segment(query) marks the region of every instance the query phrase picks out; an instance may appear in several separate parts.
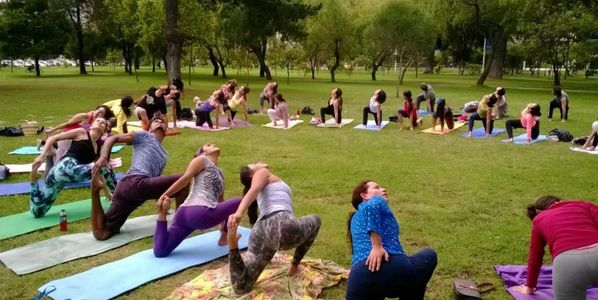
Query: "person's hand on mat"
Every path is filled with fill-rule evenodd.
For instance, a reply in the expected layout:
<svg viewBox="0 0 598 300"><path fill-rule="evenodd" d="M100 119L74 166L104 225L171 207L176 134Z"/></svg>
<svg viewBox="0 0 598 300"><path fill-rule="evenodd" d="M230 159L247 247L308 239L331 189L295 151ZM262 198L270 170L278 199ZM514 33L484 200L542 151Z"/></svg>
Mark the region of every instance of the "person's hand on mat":
<svg viewBox="0 0 598 300"><path fill-rule="evenodd" d="M370 252L370 253L367 258L365 263L369 270L372 272L378 271L384 259L384 261L388 261L389 260L389 256L387 252L383 247L379 246L374 246Z"/></svg>
<svg viewBox="0 0 598 300"><path fill-rule="evenodd" d="M535 290L536 289L529 288L528 286L524 285L518 285L520 286L515 286L511 288L512 290L525 294L533 294Z"/></svg>

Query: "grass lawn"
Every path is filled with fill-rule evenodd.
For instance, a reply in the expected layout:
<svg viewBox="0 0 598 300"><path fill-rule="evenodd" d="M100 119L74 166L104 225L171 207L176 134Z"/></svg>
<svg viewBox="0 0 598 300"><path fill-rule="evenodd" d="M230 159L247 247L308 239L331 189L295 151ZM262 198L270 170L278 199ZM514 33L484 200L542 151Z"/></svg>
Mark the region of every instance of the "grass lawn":
<svg viewBox="0 0 598 300"><path fill-rule="evenodd" d="M209 133L184 128L181 135L166 138L164 145L169 153L169 161L164 174L182 172L198 147L205 143L216 143L222 150L220 165L225 172L227 197L242 193L238 170L243 164L263 160L269 163L273 171L292 187L295 215L318 214L322 219L322 229L308 256L332 260L349 268L351 256L346 236L346 217L351 210L350 197L353 188L361 179L372 178L388 189L391 206L401 226L400 240L409 254L428 245L438 251L439 263L428 287L428 299L448 299L451 294L451 278L469 277L477 281L491 281L499 288L484 299L510 299L492 268L498 264L526 264L530 224L525 214L525 206L540 195L553 194L569 199L582 199L597 202L595 181L598 157L570 151L567 143L543 142L531 145L517 145L502 143L506 133L487 140L473 140L460 137L466 127L444 136L421 134L417 131L399 130L397 123L391 123L380 132L352 130L361 120L362 109L375 89L383 88L390 97L382 108L385 119L403 105L396 96L396 73L379 73L377 82L370 81L368 72L339 73L336 84L330 83L328 74L322 71L314 81L302 73L292 72L289 84L284 73L278 70L279 90L287 99L291 111L309 105L316 111L325 104L333 87L341 87L345 101L343 117L356 119L353 123L339 129L317 129L307 125L310 116L301 116L306 122L288 130L275 130L259 126L268 122L266 115L251 115L250 122L256 126ZM101 69L87 76L79 76L76 69L45 69L40 79L20 69L0 71L0 126L15 125L24 119L33 119L50 128L76 113L87 111L104 102L126 95L140 97L148 87L165 83L165 74L140 70L138 78L124 74L121 70ZM506 87L511 116L517 117L527 102L538 102L542 105L541 133L545 134L552 128L567 128L575 137L589 134L591 124L598 116L598 78L585 79L581 76L563 81L563 88L571 97L570 121L563 123L546 121L548 103L552 98L550 77L507 77L501 81L487 80L487 87L475 87L476 77L448 74L415 76L411 71L400 90L409 89L417 96L421 81L432 84L437 94L456 110L465 102L478 99L498 86ZM11 299L32 298L40 286L51 280L65 277L152 247L152 240L147 238L99 255L62 264L33 274L18 276L5 267L0 268L0 298ZM226 258L215 263L193 268L145 285L122 296L131 299L161 298L170 294L174 288L194 278L203 270L225 264ZM186 74L183 107L191 107L194 96L206 97L225 80L209 76L208 70L196 69L190 85ZM0 137L0 161L4 163L30 163L35 156L8 156L8 152L20 146L34 145L36 137ZM63 234L55 227L0 241L0 252ZM229 76L250 85L250 108L259 108L258 96L266 82L253 73L237 75L237 70L229 70ZM0 198L0 217L29 210L28 195ZM89 198L89 189L63 190L56 203ZM346 285L324 291L323 298L343 299ZM69 223L69 233L90 231L89 221ZM155 214L154 201L149 201L132 214L136 216ZM123 173L131 162L131 146L113 156L122 157L125 166L118 170ZM3 182L27 181L27 175L18 174ZM431 125L431 118L425 116L423 130ZM504 120L499 120L494 127L504 128ZM544 261L551 262L548 253Z"/></svg>

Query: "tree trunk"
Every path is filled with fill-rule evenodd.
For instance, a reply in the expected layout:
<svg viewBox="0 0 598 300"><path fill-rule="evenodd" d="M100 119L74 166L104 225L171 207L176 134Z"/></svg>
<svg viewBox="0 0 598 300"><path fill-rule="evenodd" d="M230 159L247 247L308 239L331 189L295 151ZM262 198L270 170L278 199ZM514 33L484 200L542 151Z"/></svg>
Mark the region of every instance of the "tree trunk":
<svg viewBox="0 0 598 300"><path fill-rule="evenodd" d="M272 80L272 76L270 70L265 61L266 57L267 49L267 39L263 38L258 48L251 48L250 51L254 53L256 56L259 64L260 70L260 76L261 78L266 77L267 80Z"/></svg>
<svg viewBox="0 0 598 300"><path fill-rule="evenodd" d="M559 68L555 65L553 63L553 72L554 86L560 86L560 81Z"/></svg>
<svg viewBox="0 0 598 300"><path fill-rule="evenodd" d="M340 45L341 41L338 39L335 40L334 56L335 60L333 65L330 69L331 78L331 82L336 82L335 77L335 73L338 68L340 65Z"/></svg>
<svg viewBox="0 0 598 300"><path fill-rule="evenodd" d="M485 66L484 66L483 70L477 82L476 83L477 86L483 86L485 81L487 78L490 71L491 64L489 63ZM489 61L493 61L494 59L494 54L495 52L493 51L490 56Z"/></svg>
<svg viewBox="0 0 598 300"><path fill-rule="evenodd" d="M435 50L433 49L429 54L424 57L424 69L423 74L431 74L433 73L434 63L434 56Z"/></svg>
<svg viewBox="0 0 598 300"><path fill-rule="evenodd" d="M166 43L167 41L166 54L167 66L168 82L171 83L175 79L181 79L181 69L180 65L182 49L182 33L180 29L177 25L178 13L178 0L166 0Z"/></svg>
<svg viewBox="0 0 598 300"><path fill-rule="evenodd" d="M208 53L209 59L212 65L213 71L212 75L214 76L218 76L219 74L219 66L215 55L212 47L208 45L203 46L208 50Z"/></svg>
<svg viewBox="0 0 598 300"><path fill-rule="evenodd" d="M79 3L77 3L76 6L76 24L74 24L76 30L76 34L77 38L78 48L79 64L80 74L87 74L86 68L85 65L85 59L83 51L84 45L82 28L81 19L81 11Z"/></svg>
<svg viewBox="0 0 598 300"><path fill-rule="evenodd" d="M155 73L156 69L156 64L155 57L152 56L152 73Z"/></svg>
<svg viewBox="0 0 598 300"><path fill-rule="evenodd" d="M371 75L371 79L372 81L376 81L376 73L378 69L378 67L377 67L375 62L373 62L372 65Z"/></svg>
<svg viewBox="0 0 598 300"><path fill-rule="evenodd" d="M36 77L40 77L41 75L39 63L39 58L36 57L34 61L35 63L35 67Z"/></svg>
<svg viewBox="0 0 598 300"><path fill-rule="evenodd" d="M129 75L132 75L132 69L131 67L132 63L131 50L130 45L128 42L124 42L122 51L123 57L125 61L124 68L125 68L125 72L129 73Z"/></svg>
<svg viewBox="0 0 598 300"><path fill-rule="evenodd" d="M504 63L507 49L507 41L504 36L504 32L500 31L494 35L492 52L493 54L493 58L490 62L490 68L489 77L495 79L502 79L503 75Z"/></svg>

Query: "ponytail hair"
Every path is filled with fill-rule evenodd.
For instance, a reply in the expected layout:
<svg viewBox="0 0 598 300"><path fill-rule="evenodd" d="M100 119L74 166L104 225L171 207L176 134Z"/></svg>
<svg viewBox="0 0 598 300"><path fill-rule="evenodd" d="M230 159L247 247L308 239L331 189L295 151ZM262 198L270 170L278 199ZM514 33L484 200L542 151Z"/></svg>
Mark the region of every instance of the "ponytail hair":
<svg viewBox="0 0 598 300"><path fill-rule="evenodd" d="M553 204L561 201L561 198L551 195L546 195L540 197L536 199L535 203L527 206L527 216L532 220L541 212L545 210L551 206Z"/></svg>
<svg viewBox="0 0 598 300"><path fill-rule="evenodd" d="M133 103L134 102L131 96L124 96L121 100L120 104L121 108L127 117L131 117L132 112L131 111L130 107Z"/></svg>
<svg viewBox="0 0 598 300"><path fill-rule="evenodd" d="M247 166L243 166L240 170L240 180L244 187L242 195L245 196L249 190L251 186L252 177L251 174L251 169ZM248 208L247 213L249 218L250 224L253 226L257 222L258 216L258 206L257 201L254 200Z"/></svg>

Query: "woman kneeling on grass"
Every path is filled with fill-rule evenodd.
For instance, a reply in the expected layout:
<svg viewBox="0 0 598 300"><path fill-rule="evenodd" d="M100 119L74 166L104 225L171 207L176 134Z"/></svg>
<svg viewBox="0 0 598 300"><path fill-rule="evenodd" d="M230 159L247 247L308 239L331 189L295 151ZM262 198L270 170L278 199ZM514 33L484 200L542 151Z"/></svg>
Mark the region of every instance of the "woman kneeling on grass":
<svg viewBox="0 0 598 300"><path fill-rule="evenodd" d="M194 230L208 229L221 223L221 236L217 245L227 245L227 229L226 222L229 216L237 210L241 199L237 197L223 202L224 182L222 170L216 165L220 155L220 150L215 144L205 144L198 151L195 157L189 164L184 174L165 191L157 202L158 218L154 238L154 256L159 257L166 257ZM176 211L171 226L167 228L166 216L170 207L170 195L174 195L192 182L188 196Z"/></svg>
<svg viewBox="0 0 598 300"><path fill-rule="evenodd" d="M437 253L428 247L411 256L406 255L399 241L399 225L388 204L386 190L374 181L364 180L357 185L352 194L352 205L357 210L348 217L348 236L351 242L353 256L351 269L349 277L346 299L384 299L385 297L405 299L424 299L427 284L430 279L437 264Z"/></svg>
<svg viewBox="0 0 598 300"><path fill-rule="evenodd" d="M240 205L236 212L229 216L228 225L229 258L231 282L235 291L240 294L250 291L253 285L278 250L296 249L288 273L291 277L299 271L299 264L315 240L319 230L321 222L319 216L313 215L296 218L293 212L291 198L291 191L288 185L270 171L269 166L265 163L259 162L254 164L250 164L242 168L240 173L241 181L245 187L245 192ZM256 197L260 212L258 219L251 231L247 254L244 261L241 256L238 246L237 228L242 216Z"/></svg>
<svg viewBox="0 0 598 300"><path fill-rule="evenodd" d="M99 155L101 149L98 145L98 140L107 132L107 121L102 117L94 119L88 132L85 128L79 128L71 130L52 136L48 138L42 152L34 161L32 165L31 184L30 209L33 215L37 218L44 216L48 211L57 198L59 192L69 183L79 182L91 179L92 173L93 163ZM47 171L47 175L45 179L45 189L41 190L37 180L41 177L38 170L42 163L48 155L55 151L53 147L53 143L65 140L70 141L70 147L59 163ZM101 168L100 172L111 192L115 189L116 181L114 174L110 168Z"/></svg>
<svg viewBox="0 0 598 300"><path fill-rule="evenodd" d="M527 294L534 294L543 259L544 249L547 243L553 258L553 286L555 299L586 299L586 289L592 285L598 284L598 205L589 202L577 201L561 201L560 197L550 196L543 196L527 207L527 214L532 222L532 227L529 251L527 273L527 284L513 287L515 291Z"/></svg>
<svg viewBox="0 0 598 300"><path fill-rule="evenodd" d="M519 120L507 120L505 123L506 130L509 138L504 142L513 142L513 128L525 128L527 133L527 143L530 143L532 139L538 138L539 134L539 129L540 125L539 118L541 116L540 107L537 103L529 103L524 109L521 113L521 116Z"/></svg>

